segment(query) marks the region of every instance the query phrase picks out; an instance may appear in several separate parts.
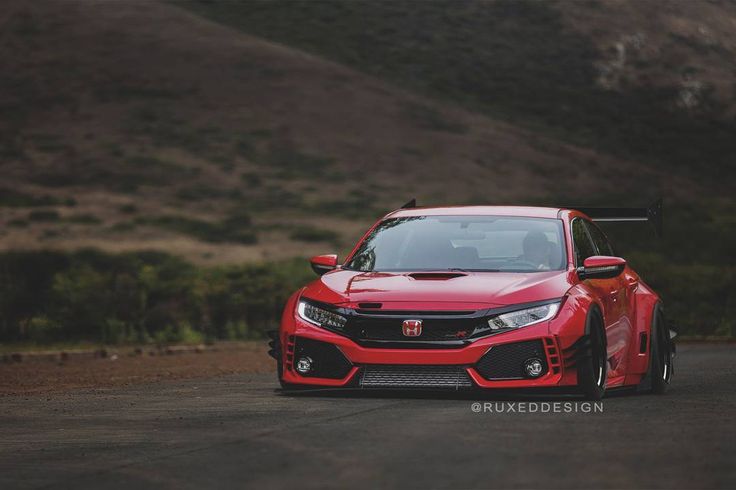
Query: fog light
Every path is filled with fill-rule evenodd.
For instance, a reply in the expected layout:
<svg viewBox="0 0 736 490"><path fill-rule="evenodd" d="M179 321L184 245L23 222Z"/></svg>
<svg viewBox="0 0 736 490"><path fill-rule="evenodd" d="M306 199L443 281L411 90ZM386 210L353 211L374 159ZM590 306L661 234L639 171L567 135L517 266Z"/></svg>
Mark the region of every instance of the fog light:
<svg viewBox="0 0 736 490"><path fill-rule="evenodd" d="M296 370L301 374L305 374L309 373L312 369L313 361L310 357L301 357L298 361L296 365Z"/></svg>
<svg viewBox="0 0 736 490"><path fill-rule="evenodd" d="M543 364L541 360L537 358L532 358L525 361L524 367L526 374L530 377L534 378L539 377L542 373L544 368Z"/></svg>

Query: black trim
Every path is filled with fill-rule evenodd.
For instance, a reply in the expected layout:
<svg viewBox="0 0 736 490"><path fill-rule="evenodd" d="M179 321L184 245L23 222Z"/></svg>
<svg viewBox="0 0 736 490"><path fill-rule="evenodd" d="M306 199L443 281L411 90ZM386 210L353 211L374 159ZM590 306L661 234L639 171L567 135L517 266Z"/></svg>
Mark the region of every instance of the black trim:
<svg viewBox="0 0 736 490"><path fill-rule="evenodd" d="M647 221L651 223L658 237L663 236L663 199L659 198L647 207L643 208L615 207L597 207L571 206L567 208L576 210L585 214L594 221L620 222L639 221Z"/></svg>
<svg viewBox="0 0 736 490"><path fill-rule="evenodd" d="M418 340L413 338L405 340L389 339L366 339L350 333L351 321L368 321L372 319L383 322L387 320L401 320L415 318L430 321L461 321L468 324L479 325L491 318L506 313L561 302L564 298L556 298L495 308L468 311L416 310L369 310L344 308L303 297L299 300L343 316L348 320L343 330L339 330L327 327L318 327L349 338L358 344L365 347L397 349L457 349L462 348L477 340L517 329L507 329L490 332L484 332L474 337L452 340Z"/></svg>
<svg viewBox="0 0 736 490"><path fill-rule="evenodd" d="M281 361L281 348L278 330L267 330L267 336L271 339L268 343L270 349L267 354L272 357L279 362Z"/></svg>
<svg viewBox="0 0 736 490"><path fill-rule="evenodd" d="M352 339L358 344L364 347L391 349L457 349L462 348L483 337L478 337L470 340L462 341L405 341L383 340L372 340Z"/></svg>
<svg viewBox="0 0 736 490"><path fill-rule="evenodd" d="M400 209L411 209L416 207L416 198L412 198L412 199L403 205L402 205Z"/></svg>
<svg viewBox="0 0 736 490"><path fill-rule="evenodd" d="M318 341L313 339L297 336L295 340L294 365L298 362L299 358L306 356L312 359L314 363L312 371L308 373L297 373L301 376L306 377L314 377L334 379L343 379L349 373L352 368L352 363L347 359L338 346L327 342Z"/></svg>
<svg viewBox="0 0 736 490"><path fill-rule="evenodd" d="M474 367L485 379L494 380L536 379L548 373L549 369L544 343L541 339L535 339L522 341L506 343L492 346L478 361ZM524 370L524 364L531 359L538 359L543 367L542 373L536 377L528 376Z"/></svg>

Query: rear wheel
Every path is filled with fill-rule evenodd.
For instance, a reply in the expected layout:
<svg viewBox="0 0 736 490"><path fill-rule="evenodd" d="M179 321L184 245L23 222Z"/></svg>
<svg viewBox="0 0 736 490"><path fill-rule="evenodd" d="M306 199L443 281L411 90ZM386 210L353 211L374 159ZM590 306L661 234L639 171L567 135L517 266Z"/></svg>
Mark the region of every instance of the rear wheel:
<svg viewBox="0 0 736 490"><path fill-rule="evenodd" d="M587 399L600 400L604 397L607 375L607 345L603 320L597 308L592 308L588 314L586 321L586 330L588 337L588 348L586 354L578 362L578 388Z"/></svg>
<svg viewBox="0 0 736 490"><path fill-rule="evenodd" d="M650 368L648 373L651 378L651 392L655 394L663 394L668 390L673 372L673 351L668 329L666 327L662 310L658 307L654 313L651 331L650 352Z"/></svg>

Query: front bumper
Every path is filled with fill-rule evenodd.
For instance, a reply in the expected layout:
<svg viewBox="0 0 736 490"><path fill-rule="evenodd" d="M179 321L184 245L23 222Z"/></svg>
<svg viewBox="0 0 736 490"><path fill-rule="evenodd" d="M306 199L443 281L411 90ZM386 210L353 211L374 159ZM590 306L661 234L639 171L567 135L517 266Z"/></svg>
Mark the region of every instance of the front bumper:
<svg viewBox="0 0 736 490"><path fill-rule="evenodd" d="M281 331L283 374L282 379L285 383L329 387L372 388L464 389L479 388L537 388L567 385L564 375L564 364L559 338L550 334L548 322L481 339L459 349L390 349L363 347L346 337L297 320L292 331ZM531 358L540 358L544 367L543 373L535 378L525 375L522 370L524 362ZM320 368L311 373L299 374L295 366L301 356L309 356Z"/></svg>

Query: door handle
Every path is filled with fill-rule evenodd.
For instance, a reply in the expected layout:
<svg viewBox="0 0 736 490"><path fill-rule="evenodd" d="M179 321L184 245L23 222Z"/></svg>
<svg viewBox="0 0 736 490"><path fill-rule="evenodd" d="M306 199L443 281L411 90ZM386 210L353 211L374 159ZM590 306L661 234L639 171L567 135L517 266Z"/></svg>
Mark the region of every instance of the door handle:
<svg viewBox="0 0 736 490"><path fill-rule="evenodd" d="M627 286L633 291L634 290L638 287L639 282L638 279L631 278L626 281Z"/></svg>

